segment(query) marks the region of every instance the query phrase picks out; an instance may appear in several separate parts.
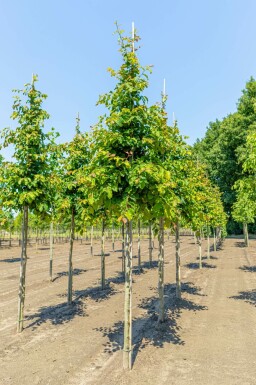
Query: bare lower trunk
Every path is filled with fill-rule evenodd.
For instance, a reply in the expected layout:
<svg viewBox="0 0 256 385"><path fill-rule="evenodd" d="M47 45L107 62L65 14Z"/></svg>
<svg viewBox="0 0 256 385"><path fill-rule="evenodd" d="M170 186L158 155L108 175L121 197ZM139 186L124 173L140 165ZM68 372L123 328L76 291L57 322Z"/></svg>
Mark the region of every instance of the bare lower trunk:
<svg viewBox="0 0 256 385"><path fill-rule="evenodd" d="M179 224L177 221L175 228L175 232L176 250L176 296L179 300L181 297L181 288L180 269L180 237Z"/></svg>
<svg viewBox="0 0 256 385"><path fill-rule="evenodd" d="M28 222L28 206L24 206L23 210L23 214L22 237L22 242L21 246L22 248L21 253L20 276L19 284L18 305L18 318L17 331L21 333L24 327L24 315L25 293L25 285L26 275L27 253L27 244Z"/></svg>
<svg viewBox="0 0 256 385"><path fill-rule="evenodd" d="M115 249L115 239L114 228L114 224L112 224L112 251L116 250Z"/></svg>
<svg viewBox="0 0 256 385"><path fill-rule="evenodd" d="M160 219L159 228L159 248L158 269L158 283L159 303L159 308L158 323L163 322L165 317L164 310L164 219L162 218Z"/></svg>
<svg viewBox="0 0 256 385"><path fill-rule="evenodd" d="M93 255L93 226L91 226L91 233L90 248L90 253L92 257Z"/></svg>
<svg viewBox="0 0 256 385"><path fill-rule="evenodd" d="M208 230L207 239L207 258L209 261L210 257L210 237L209 232Z"/></svg>
<svg viewBox="0 0 256 385"><path fill-rule="evenodd" d="M249 245L249 240L248 231L248 227L247 223L243 223L243 229L244 239L245 247L248 247Z"/></svg>
<svg viewBox="0 0 256 385"><path fill-rule="evenodd" d="M68 303L69 305L72 304L73 284L73 260L72 262L73 252L74 235L75 229L75 212L74 208L72 208L71 215L71 223L70 234L69 260L68 280Z"/></svg>
<svg viewBox="0 0 256 385"><path fill-rule="evenodd" d="M152 242L152 226L150 221L149 228L149 265L152 266L152 249L153 251Z"/></svg>
<svg viewBox="0 0 256 385"><path fill-rule="evenodd" d="M200 231L198 236L198 240L199 254L199 267L201 270L202 266L202 242L201 231Z"/></svg>
<svg viewBox="0 0 256 385"><path fill-rule="evenodd" d="M125 234L124 223L122 223L122 271L124 274L125 270Z"/></svg>
<svg viewBox="0 0 256 385"><path fill-rule="evenodd" d="M126 266L125 271L125 293L124 314L124 334L123 357L123 365L124 369L132 369L132 222L127 220L126 227L126 236L129 241L129 245L125 257L125 262Z"/></svg>
<svg viewBox="0 0 256 385"><path fill-rule="evenodd" d="M214 227L213 229L213 233L214 239L213 248L216 253L217 248L216 243L216 231Z"/></svg>
<svg viewBox="0 0 256 385"><path fill-rule="evenodd" d="M52 283L53 279L53 223L51 220L50 227L50 259L49 270L50 280Z"/></svg>
<svg viewBox="0 0 256 385"><path fill-rule="evenodd" d="M140 222L140 218L138 221L138 267L140 271L141 269L141 238L140 240L141 236Z"/></svg>
<svg viewBox="0 0 256 385"><path fill-rule="evenodd" d="M104 290L105 286L105 224L103 219L102 224L102 229L101 246L101 289Z"/></svg>

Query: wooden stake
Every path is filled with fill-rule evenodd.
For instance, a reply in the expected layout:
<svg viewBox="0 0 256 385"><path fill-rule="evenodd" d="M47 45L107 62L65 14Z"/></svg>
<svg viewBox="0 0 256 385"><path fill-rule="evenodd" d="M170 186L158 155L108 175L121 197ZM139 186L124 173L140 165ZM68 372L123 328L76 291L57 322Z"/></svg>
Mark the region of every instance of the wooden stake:
<svg viewBox="0 0 256 385"><path fill-rule="evenodd" d="M51 220L50 227L50 259L49 270L50 280L52 283L53 279L53 223Z"/></svg>
<svg viewBox="0 0 256 385"><path fill-rule="evenodd" d="M175 228L175 232L176 250L176 296L179 300L181 297L181 287L180 268L180 237L179 224L177 221Z"/></svg>
<svg viewBox="0 0 256 385"><path fill-rule="evenodd" d="M126 266L125 271L125 292L124 313L124 335L123 358L123 365L124 369L132 369L132 221L127 220L126 227L126 236L129 240L129 244L128 251L125 257Z"/></svg>
<svg viewBox="0 0 256 385"><path fill-rule="evenodd" d="M102 230L101 247L101 289L104 290L105 286L105 227L104 220L102 220Z"/></svg>
<svg viewBox="0 0 256 385"><path fill-rule="evenodd" d="M68 282L68 304L70 305L72 304L73 284L73 260L72 262L73 252L74 235L75 229L75 212L74 208L72 208L71 215L71 220L70 239L69 259Z"/></svg>
<svg viewBox="0 0 256 385"><path fill-rule="evenodd" d="M18 307L18 318L17 331L21 333L24 327L24 316L25 294L25 285L26 275L27 253L27 245L28 223L28 206L24 206L23 210L23 214L22 237L22 245L21 243L22 248L21 253L20 276L19 286Z"/></svg>

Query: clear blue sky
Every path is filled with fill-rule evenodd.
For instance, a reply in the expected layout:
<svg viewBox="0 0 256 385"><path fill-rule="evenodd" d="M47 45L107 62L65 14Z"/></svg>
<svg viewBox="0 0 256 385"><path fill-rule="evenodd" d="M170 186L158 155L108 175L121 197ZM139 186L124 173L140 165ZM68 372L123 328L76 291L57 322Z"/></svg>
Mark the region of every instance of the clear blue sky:
<svg viewBox="0 0 256 385"><path fill-rule="evenodd" d="M117 0L14 0L0 2L0 128L7 126L15 127L15 122L10 120L13 88L22 88L25 83L30 81L32 72L39 75L38 88L49 95L45 107L51 116L48 126L53 126L61 133L60 141L70 140L74 132L76 113L80 112L82 129L87 130L96 123L102 110L95 105L99 95L113 89L114 83L106 71L107 67L117 68L120 63L114 22L116 21L130 34L132 20L142 40L140 53L141 65L153 64L154 66L147 95L152 103L159 100L164 77L166 81L168 97L167 110L171 120L174 111L182 134L190 137L190 143L203 136L209 121L221 118L235 110L237 101L246 82L251 75L256 77L256 21L256 0L136 0L125 1Z"/></svg>

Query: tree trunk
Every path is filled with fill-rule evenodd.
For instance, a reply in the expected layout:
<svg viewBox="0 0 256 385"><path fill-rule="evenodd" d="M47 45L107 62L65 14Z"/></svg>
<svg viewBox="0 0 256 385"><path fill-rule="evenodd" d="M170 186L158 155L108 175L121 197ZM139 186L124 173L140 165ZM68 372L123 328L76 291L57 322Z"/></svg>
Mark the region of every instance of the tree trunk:
<svg viewBox="0 0 256 385"><path fill-rule="evenodd" d="M73 261L72 263L73 251L74 236L75 228L75 212L74 208L72 208L71 215L71 219L70 238L69 259L68 281L68 304L70 305L72 304L73 284Z"/></svg>
<svg viewBox="0 0 256 385"><path fill-rule="evenodd" d="M18 305L18 318L17 331L21 333L24 327L24 315L25 293L25 285L26 275L27 253L27 245L28 223L28 206L24 206L23 209L23 214L22 237L22 241L21 246L22 248L21 253L20 276L19 284Z"/></svg>
<svg viewBox="0 0 256 385"><path fill-rule="evenodd" d="M124 313L124 334L123 357L123 365L124 369L132 369L132 221L127 220L126 227L126 236L129 241L129 246L126 253L125 258L125 292Z"/></svg>
<svg viewBox="0 0 256 385"><path fill-rule="evenodd" d="M141 269L141 233L140 222L140 218L138 221L138 267L140 271Z"/></svg>
<svg viewBox="0 0 256 385"><path fill-rule="evenodd" d="M50 280L52 283L53 279L53 223L51 220L50 227L50 259L49 270Z"/></svg>
<svg viewBox="0 0 256 385"><path fill-rule="evenodd" d="M208 228L207 239L207 258L209 261L210 257L210 239L209 230Z"/></svg>
<svg viewBox="0 0 256 385"><path fill-rule="evenodd" d="M198 235L198 239L199 255L199 269L203 268L202 267L202 243L201 230L200 230Z"/></svg>
<svg viewBox="0 0 256 385"><path fill-rule="evenodd" d="M216 240L216 232L215 228L213 228L213 232L214 240L213 246L215 253L217 251Z"/></svg>
<svg viewBox="0 0 256 385"><path fill-rule="evenodd" d="M248 227L247 223L243 223L243 229L244 239L245 247L248 247L249 245L249 240L248 231Z"/></svg>
<svg viewBox="0 0 256 385"><path fill-rule="evenodd" d="M152 226L150 221L149 228L149 265L152 266L152 248L153 250L152 243Z"/></svg>
<svg viewBox="0 0 256 385"><path fill-rule="evenodd" d="M115 249L115 239L114 228L114 224L112 224L112 250L114 253Z"/></svg>
<svg viewBox="0 0 256 385"><path fill-rule="evenodd" d="M91 236L90 249L90 253L92 257L93 255L93 226L91 226Z"/></svg>
<svg viewBox="0 0 256 385"><path fill-rule="evenodd" d="M164 314L165 316L164 307L164 219L162 218L160 219L159 228L159 248L158 269L158 283L159 303L159 308L158 323L164 322Z"/></svg>
<svg viewBox="0 0 256 385"><path fill-rule="evenodd" d="M122 271L124 274L125 270L125 234L124 223L122 223Z"/></svg>
<svg viewBox="0 0 256 385"><path fill-rule="evenodd" d="M176 250L176 298L180 299L181 297L181 288L180 269L180 231L179 224L177 221L175 228L175 232Z"/></svg>
<svg viewBox="0 0 256 385"><path fill-rule="evenodd" d="M103 219L102 221L102 229L101 246L101 289L104 290L105 286L105 224Z"/></svg>

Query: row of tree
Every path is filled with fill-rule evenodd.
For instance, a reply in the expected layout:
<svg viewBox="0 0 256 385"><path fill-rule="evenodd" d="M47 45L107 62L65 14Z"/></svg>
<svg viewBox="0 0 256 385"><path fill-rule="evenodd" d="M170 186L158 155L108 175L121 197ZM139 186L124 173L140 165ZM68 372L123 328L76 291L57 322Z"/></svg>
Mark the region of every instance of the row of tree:
<svg viewBox="0 0 256 385"><path fill-rule="evenodd" d="M148 75L151 67L141 67L134 47L140 38L135 34L131 37L125 37L122 31L117 27L118 40L122 57L122 65L117 71L109 69L110 75L116 78L116 86L112 91L99 97L98 104L104 105L107 111L89 133L80 131L80 121L78 116L74 137L71 142L59 145L55 143L56 134L54 130L49 133L44 133L44 121L50 117L42 105L47 96L36 89L37 76L33 76L32 84L26 84L24 90L16 91L12 116L18 123L16 130L6 129L2 130L3 146L12 145L14 149L13 162L2 162L0 177L1 190L0 199L3 212L14 211L23 213L22 244L19 295L18 332L23 330L27 255L28 217L29 213L43 213L50 216L52 220L69 220L70 232L68 290L68 303L72 304L72 257L75 229L83 231L84 227L89 224L102 223L102 286L104 290L105 272L104 232L107 224L117 221L123 226L125 258L124 262L125 284L124 355L124 367L131 368L132 350L132 230L133 222L151 224L158 234L159 244L158 270L159 274L159 322L164 322L165 317L164 304L164 228L172 228L176 232L177 298L181 297L179 230L180 226L191 227L196 233L200 251L202 230L206 229L208 236L211 228L225 228L226 217L224 213L219 188L212 185L201 162L194 157L190 147L185 143L178 130L177 121L171 127L168 123L165 105L167 98L163 92L161 102L149 106L144 92L148 85ZM52 275L52 257L49 269Z"/></svg>
<svg viewBox="0 0 256 385"><path fill-rule="evenodd" d="M218 186L222 194L222 199L226 213L228 217L228 224L227 229L229 233L240 233L242 223L245 235L245 242L248 243L248 223L254 223L256 215L255 205L254 162L255 157L256 107L256 81L252 78L249 79L237 104L237 110L223 119L210 123L204 138L198 141L194 146L194 151L200 160L205 163L208 175L213 184ZM250 228L255 231L255 226Z"/></svg>

